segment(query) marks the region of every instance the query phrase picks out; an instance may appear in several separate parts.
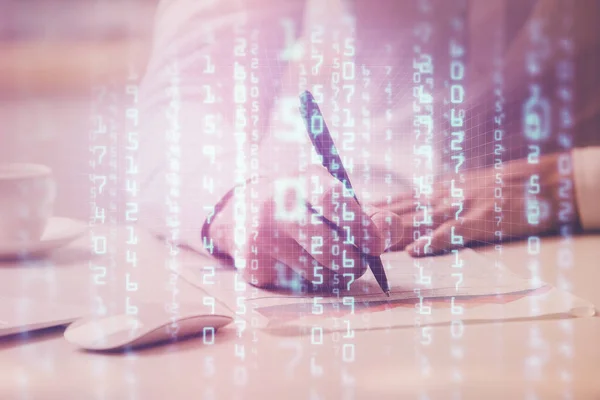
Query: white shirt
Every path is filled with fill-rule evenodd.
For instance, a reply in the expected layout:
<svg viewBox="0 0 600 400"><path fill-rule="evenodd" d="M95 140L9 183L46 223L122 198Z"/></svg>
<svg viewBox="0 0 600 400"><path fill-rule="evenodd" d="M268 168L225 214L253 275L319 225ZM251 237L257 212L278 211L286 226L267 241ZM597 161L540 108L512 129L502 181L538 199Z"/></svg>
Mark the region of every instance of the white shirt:
<svg viewBox="0 0 600 400"><path fill-rule="evenodd" d="M375 38L368 72L362 71L355 58L356 33L352 22L347 22L348 8L342 0L310 0L282 1L260 0L237 1L231 0L162 0L157 11L153 53L141 88L143 133L140 139L140 170L143 177L141 185L140 224L162 236L170 237L199 251L205 251L200 235L201 226L215 204L236 184L253 176L252 157L259 165L258 172L283 176L298 169L299 158L310 153L310 146L298 110L298 95L303 87L328 98L332 92L331 83L336 64L344 74L354 67L352 85L356 88L353 99L346 104L348 116L354 118L352 142L344 127L345 110L332 111L330 103L321 107L340 150L353 164L379 168L379 177L371 170L367 179L358 166L350 176L359 196L369 202L404 190L413 173L414 134L405 132L407 124L411 125L412 101L402 101L403 94L414 89L405 78L413 73L410 61L407 68L395 68L391 74L387 69L407 46L410 29L386 47ZM576 199L582 224L585 229L600 229L600 211L593 203L600 193L600 186L594 177L600 176L600 148L574 149ZM382 104L386 98L385 85L389 82L394 89L392 105ZM388 172L403 174L404 178L395 176L387 183L382 182ZM306 83L298 82L303 68L308 69ZM361 86L367 72L372 83ZM258 83L252 84L252 71L258 76ZM247 101L236 103L236 96L245 97ZM258 112L253 113L254 101L258 102ZM328 45L338 41L339 50ZM253 71L253 58L260 65ZM256 98L252 98L253 90L260 92ZM369 101L359 99L369 93ZM242 96L236 86L244 87ZM299 32L301 22L304 26L303 34ZM407 12L406 18L417 18ZM258 54L252 54L254 45Z"/></svg>
<svg viewBox="0 0 600 400"><path fill-rule="evenodd" d="M579 213L580 222L584 230L593 230L600 229L600 208L597 203L600 198L600 147L587 147L573 150L574 174L575 192L577 205Z"/></svg>

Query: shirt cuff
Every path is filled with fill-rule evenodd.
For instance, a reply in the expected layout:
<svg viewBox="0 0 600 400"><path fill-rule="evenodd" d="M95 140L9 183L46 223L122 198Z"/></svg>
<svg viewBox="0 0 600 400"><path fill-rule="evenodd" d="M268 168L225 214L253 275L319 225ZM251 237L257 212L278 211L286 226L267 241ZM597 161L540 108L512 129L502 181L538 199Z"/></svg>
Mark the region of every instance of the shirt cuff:
<svg viewBox="0 0 600 400"><path fill-rule="evenodd" d="M157 175L153 181L149 183L139 201L139 210L138 225L155 235L170 242L186 246L198 252L208 255L212 255L210 251L205 245L201 230L206 219L214 213L214 206L231 190L231 186L227 185L223 182L215 182L213 193L209 193L202 187L202 183L195 173L182 174L181 185L178 189L178 195L175 202L168 202L168 194L172 189L167 184L166 180Z"/></svg>
<svg viewBox="0 0 600 400"><path fill-rule="evenodd" d="M600 147L586 147L573 149L574 178L576 199L579 213L580 223L584 230L600 229L600 208L598 204L600 197Z"/></svg>

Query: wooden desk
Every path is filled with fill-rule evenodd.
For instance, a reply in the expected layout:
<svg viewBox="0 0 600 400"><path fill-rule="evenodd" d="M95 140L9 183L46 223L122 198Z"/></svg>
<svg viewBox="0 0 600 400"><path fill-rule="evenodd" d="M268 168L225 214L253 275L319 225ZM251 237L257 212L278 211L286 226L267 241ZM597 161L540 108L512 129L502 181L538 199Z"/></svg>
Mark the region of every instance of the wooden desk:
<svg viewBox="0 0 600 400"><path fill-rule="evenodd" d="M600 379L596 378L600 367L600 318L573 319L467 325L462 339L453 339L448 327L434 327L432 344L422 345L416 329L385 330L360 332L351 340L355 347L355 361L344 363L339 344L350 340L327 334L322 345L311 344L310 337L285 337L247 329L239 338L233 325L219 331L214 344L204 344L201 338L127 354L96 354L80 351L63 339L61 328L32 335L26 340L16 339L0 341L0 398L172 399L227 398L245 399L270 398L300 399L333 398L358 399L454 399L558 398L591 399L600 397ZM600 305L600 292L595 289L600 277L600 236L584 236L573 239L570 245L574 255L574 266L569 273L573 293ZM147 278L140 285L141 298L158 300L165 292L166 269L157 261L164 249L157 240L148 235L140 238L139 264ZM80 259L82 253L67 248L54 253L53 258L72 278L57 292L82 301L89 301L89 272ZM556 253L561 243L560 238L543 239L540 261L542 279L555 283L557 273ZM502 260L516 272L527 275L527 249L523 242L504 246ZM193 287L181 285L180 299L193 299L198 294ZM108 290L121 306L123 292ZM481 248L481 252L493 258L496 251L492 248ZM3 284L3 290L10 290L10 285Z"/></svg>

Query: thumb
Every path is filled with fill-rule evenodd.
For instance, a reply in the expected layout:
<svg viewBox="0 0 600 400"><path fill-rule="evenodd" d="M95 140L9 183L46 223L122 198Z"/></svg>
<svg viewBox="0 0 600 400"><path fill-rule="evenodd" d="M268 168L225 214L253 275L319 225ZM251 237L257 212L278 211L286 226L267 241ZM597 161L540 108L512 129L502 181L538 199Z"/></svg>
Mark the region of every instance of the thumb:
<svg viewBox="0 0 600 400"><path fill-rule="evenodd" d="M371 219L381 234L382 240L384 240L384 249L386 250L398 243L401 242L404 236L404 230L399 216L390 211L378 209L373 209L370 213Z"/></svg>

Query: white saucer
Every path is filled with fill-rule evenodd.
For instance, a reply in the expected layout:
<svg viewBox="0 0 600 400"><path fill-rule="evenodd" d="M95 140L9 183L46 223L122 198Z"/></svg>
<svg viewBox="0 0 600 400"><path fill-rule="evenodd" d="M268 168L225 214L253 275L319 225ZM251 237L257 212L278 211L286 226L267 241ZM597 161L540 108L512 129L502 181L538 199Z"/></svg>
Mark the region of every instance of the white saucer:
<svg viewBox="0 0 600 400"><path fill-rule="evenodd" d="M45 230L40 240L36 241L17 243L0 243L0 259L19 259L34 256L38 257L50 251L66 245L83 235L88 230L88 224L85 222L62 217L52 217L48 222Z"/></svg>

